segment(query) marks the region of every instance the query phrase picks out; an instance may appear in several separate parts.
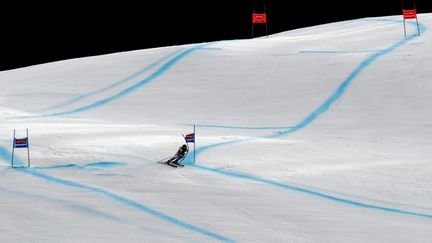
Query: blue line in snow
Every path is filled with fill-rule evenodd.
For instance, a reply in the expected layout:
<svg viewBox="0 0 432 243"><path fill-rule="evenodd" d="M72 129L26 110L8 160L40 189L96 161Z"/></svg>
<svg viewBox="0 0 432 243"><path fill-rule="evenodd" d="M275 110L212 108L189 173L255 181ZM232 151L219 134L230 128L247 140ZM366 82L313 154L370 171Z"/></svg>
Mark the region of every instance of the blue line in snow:
<svg viewBox="0 0 432 243"><path fill-rule="evenodd" d="M183 50L177 50L167 55L153 63L142 69L108 86L99 89L88 93L86 94L80 95L61 104L60 104L40 110L37 112L41 112L59 108L75 103L81 100L94 95L110 90L124 83L129 81L150 70L166 60L172 57L178 53Z"/></svg>
<svg viewBox="0 0 432 243"><path fill-rule="evenodd" d="M220 174L241 179L262 183L281 188L299 192L310 195L315 196L337 202L347 204L353 206L372 209L394 213L409 215L427 218L432 219L432 215L414 212L395 208L387 207L364 203L342 198L334 196L311 190L279 182L267 179L253 175L237 172L218 169L199 165L194 164L193 167L203 170L209 171Z"/></svg>
<svg viewBox="0 0 432 243"><path fill-rule="evenodd" d="M336 101L340 99L345 92L348 87L356 77L360 75L360 73L379 58L392 52L401 46L405 44L414 39L417 35L411 35L406 38L391 46L379 52L373 54L360 63L358 67L351 72L348 76L341 84L333 94L322 104L314 111L308 116L296 125L293 128L281 131L273 135L268 136L264 138L274 138L278 137L283 136L290 133L295 132L305 127L314 121L322 114L326 112ZM422 25L420 25L424 32L425 27Z"/></svg>
<svg viewBox="0 0 432 243"><path fill-rule="evenodd" d="M202 228L195 226L151 208L140 203L124 197L118 195L103 189L59 178L44 174L35 170L27 168L23 166L15 169L21 172L43 179L47 181L59 184L66 186L85 190L98 193L105 196L110 198L115 201L139 210L163 220L167 222L175 225L190 231L198 233L209 237L216 240L228 242L234 242L234 241L218 234ZM7 161L11 158L11 155L7 149L1 146L0 147L0 159ZM15 159L16 163L18 165L23 165L19 159Z"/></svg>
<svg viewBox="0 0 432 243"><path fill-rule="evenodd" d="M146 78L127 88L121 91L114 95L100 100L91 104L75 109L69 111L54 113L46 115L43 115L43 117L50 116L60 116L72 114L89 110L94 109L111 102L131 93L137 90L160 76L166 72L171 68L178 62L189 55L193 52L197 50L202 49L207 46L208 46L214 43L208 43L204 44L201 44L188 49L184 51L177 55L161 66L161 67Z"/></svg>

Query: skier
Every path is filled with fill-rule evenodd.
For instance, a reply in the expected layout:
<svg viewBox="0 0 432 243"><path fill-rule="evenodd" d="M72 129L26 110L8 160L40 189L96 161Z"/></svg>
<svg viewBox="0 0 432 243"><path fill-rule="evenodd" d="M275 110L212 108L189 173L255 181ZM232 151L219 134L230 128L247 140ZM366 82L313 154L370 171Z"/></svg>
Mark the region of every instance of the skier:
<svg viewBox="0 0 432 243"><path fill-rule="evenodd" d="M173 158L169 159L167 162L168 164L181 165L179 162L180 161L186 156L188 149L187 145L185 144L183 144L178 150L176 154L175 154Z"/></svg>

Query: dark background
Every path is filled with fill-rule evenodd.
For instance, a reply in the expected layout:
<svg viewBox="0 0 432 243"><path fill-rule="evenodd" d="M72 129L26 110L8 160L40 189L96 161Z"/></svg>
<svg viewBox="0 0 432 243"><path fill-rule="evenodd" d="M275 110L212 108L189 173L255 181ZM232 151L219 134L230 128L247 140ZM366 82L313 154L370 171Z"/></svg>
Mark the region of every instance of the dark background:
<svg viewBox="0 0 432 243"><path fill-rule="evenodd" d="M4 70L65 59L155 47L229 39L242 39L251 37L251 18L252 6L256 7L257 12L261 12L264 3L267 9L269 33L276 33L292 29L332 22L367 17L397 15L401 15L401 0L321 1L260 0L178 1L119 1L115 2L77 1L59 1L52 3L19 3L12 6L3 6L0 13L1 53L0 70ZM432 12L432 0L416 0L418 13ZM265 34L264 26L257 26L257 35ZM412 0L404 0L406 8L411 8Z"/></svg>

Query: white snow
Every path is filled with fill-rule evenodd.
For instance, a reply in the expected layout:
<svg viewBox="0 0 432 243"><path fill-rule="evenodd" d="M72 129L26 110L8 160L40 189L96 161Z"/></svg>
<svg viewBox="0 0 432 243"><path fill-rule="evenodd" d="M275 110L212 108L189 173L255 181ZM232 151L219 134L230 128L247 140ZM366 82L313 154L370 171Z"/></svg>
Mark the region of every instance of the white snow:
<svg viewBox="0 0 432 243"><path fill-rule="evenodd" d="M294 30L262 38L167 47L68 60L0 72L0 117L2 124L0 131L0 242L205 242L224 241L247 242L430 242L432 238L432 77L432 35L428 28L432 23L432 14L423 14L419 16L422 33L417 38L415 24L409 20L407 39L403 35L401 16L359 19ZM174 153L183 142L181 134L191 133L196 124L196 164L191 151L183 168L174 168L155 163ZM25 128L29 128L31 168L26 168L27 153L26 149L15 149L15 161L22 167L10 168L13 129L17 129L17 137L25 137Z"/></svg>

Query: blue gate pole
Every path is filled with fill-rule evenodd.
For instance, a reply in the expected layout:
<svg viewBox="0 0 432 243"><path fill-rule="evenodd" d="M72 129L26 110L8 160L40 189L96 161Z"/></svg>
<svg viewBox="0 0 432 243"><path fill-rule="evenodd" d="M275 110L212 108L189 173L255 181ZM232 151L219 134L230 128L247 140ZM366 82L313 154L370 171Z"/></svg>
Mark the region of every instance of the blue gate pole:
<svg viewBox="0 0 432 243"><path fill-rule="evenodd" d="M27 135L27 144L28 158L28 167L30 167L30 162L29 147L29 141L28 128L26 129Z"/></svg>
<svg viewBox="0 0 432 243"><path fill-rule="evenodd" d="M196 142L196 138L195 127L196 127L194 124L194 134L193 132L194 136L194 165L195 163L195 159L196 155L195 150Z"/></svg>
<svg viewBox="0 0 432 243"><path fill-rule="evenodd" d="M14 159L14 155L15 141L15 130L14 128L13 142L12 157L12 159L11 166L14 167L13 165Z"/></svg>

